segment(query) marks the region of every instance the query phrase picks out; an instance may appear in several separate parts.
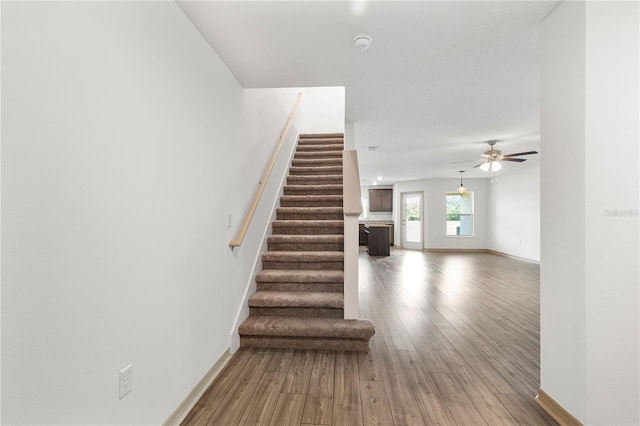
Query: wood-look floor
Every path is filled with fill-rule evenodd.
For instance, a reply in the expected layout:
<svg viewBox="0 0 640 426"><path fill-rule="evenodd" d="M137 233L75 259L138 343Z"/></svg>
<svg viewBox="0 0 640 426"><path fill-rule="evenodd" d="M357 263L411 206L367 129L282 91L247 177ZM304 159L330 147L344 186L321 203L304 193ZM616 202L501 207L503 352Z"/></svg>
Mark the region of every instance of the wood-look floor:
<svg viewBox="0 0 640 426"><path fill-rule="evenodd" d="M539 387L539 265L486 253L438 253L392 249L390 257L372 257L360 250L360 279L361 315L376 322L377 330L369 353L325 351L240 349L235 355L182 424L188 425L476 425L551 425L555 424L533 401Z"/></svg>

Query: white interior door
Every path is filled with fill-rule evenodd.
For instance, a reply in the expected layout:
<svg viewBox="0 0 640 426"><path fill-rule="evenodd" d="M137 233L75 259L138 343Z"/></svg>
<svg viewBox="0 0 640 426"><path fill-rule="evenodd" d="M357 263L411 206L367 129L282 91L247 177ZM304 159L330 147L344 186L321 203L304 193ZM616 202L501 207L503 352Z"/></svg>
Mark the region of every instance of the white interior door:
<svg viewBox="0 0 640 426"><path fill-rule="evenodd" d="M401 235L402 247L407 249L422 250L423 246L423 195L420 191L413 193L403 193L401 198L402 224Z"/></svg>

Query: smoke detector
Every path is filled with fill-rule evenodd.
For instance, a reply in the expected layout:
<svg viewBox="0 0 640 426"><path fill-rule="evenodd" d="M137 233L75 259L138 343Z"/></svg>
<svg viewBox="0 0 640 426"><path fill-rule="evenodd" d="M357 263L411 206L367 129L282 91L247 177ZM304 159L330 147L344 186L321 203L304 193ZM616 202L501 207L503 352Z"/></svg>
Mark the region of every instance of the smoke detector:
<svg viewBox="0 0 640 426"><path fill-rule="evenodd" d="M368 49L371 43L372 39L369 35L365 34L357 34L353 39L353 45L356 49L360 50L364 50Z"/></svg>

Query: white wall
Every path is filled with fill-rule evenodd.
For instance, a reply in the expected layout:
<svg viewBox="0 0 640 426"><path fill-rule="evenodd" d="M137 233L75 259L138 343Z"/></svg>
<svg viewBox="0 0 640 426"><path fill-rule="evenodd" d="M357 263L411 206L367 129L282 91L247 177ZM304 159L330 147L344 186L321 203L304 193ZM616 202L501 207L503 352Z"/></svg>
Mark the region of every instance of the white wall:
<svg viewBox="0 0 640 426"><path fill-rule="evenodd" d="M640 344L639 307L640 277L637 264L640 259L639 219L640 195L638 156L640 152L640 4L636 2L587 2L586 14L585 166L586 170L585 224L586 349L587 390L586 403L586 419L589 424L603 425L616 424L640 424ZM609 211L631 211L631 215L616 216ZM602 147L620 155L603 155Z"/></svg>
<svg viewBox="0 0 640 426"><path fill-rule="evenodd" d="M460 184L459 179L428 179L424 180L400 182L394 185L394 222L396 230L395 235L395 245L401 245L401 194L407 192L424 192L424 233L423 240L425 249L486 249L487 237L488 179L465 179L464 184L467 189L474 192L474 235L470 237L446 236L446 210L445 197L446 193L456 191Z"/></svg>
<svg viewBox="0 0 640 426"><path fill-rule="evenodd" d="M640 398L639 343L640 336L638 283L640 279L638 268L639 239L638 228L638 91L639 11L637 2L565 2L543 23L541 32L542 70L541 134L544 157L541 167L541 388L583 423L589 425L640 424L639 402ZM566 221L568 211L572 220Z"/></svg>
<svg viewBox="0 0 640 426"><path fill-rule="evenodd" d="M355 150L355 134L354 123L352 122L348 122L346 123L345 124L345 128L344 149L347 150Z"/></svg>
<svg viewBox="0 0 640 426"><path fill-rule="evenodd" d="M585 422L585 335L584 284L585 277L584 230L585 176L584 153L584 2L565 2L542 23L541 34L541 150L544 156L541 168L541 388L577 418ZM565 212L572 210L571 220L567 222Z"/></svg>
<svg viewBox="0 0 640 426"><path fill-rule="evenodd" d="M227 245L236 233L295 98L293 91L243 91L231 73L173 2L2 2L2 424L158 424L164 421L229 346L234 323L269 219L264 213L255 221L242 248L231 251ZM133 363L133 392L118 400L118 371ZM232 214L232 227L226 227L227 212Z"/></svg>
<svg viewBox="0 0 640 426"><path fill-rule="evenodd" d="M304 110L301 118L300 133L345 133L345 87L339 87L312 87L301 89L304 93Z"/></svg>
<svg viewBox="0 0 640 426"><path fill-rule="evenodd" d="M487 248L510 255L538 262L540 261L540 166L535 166L500 175L499 182L488 185L489 190Z"/></svg>

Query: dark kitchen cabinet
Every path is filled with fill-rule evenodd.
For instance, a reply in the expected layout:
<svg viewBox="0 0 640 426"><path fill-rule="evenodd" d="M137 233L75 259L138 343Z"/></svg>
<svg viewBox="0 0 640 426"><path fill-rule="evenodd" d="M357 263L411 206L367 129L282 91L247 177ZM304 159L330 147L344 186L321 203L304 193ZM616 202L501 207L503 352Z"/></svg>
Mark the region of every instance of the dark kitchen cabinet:
<svg viewBox="0 0 640 426"><path fill-rule="evenodd" d="M365 232L367 233L368 241L368 251L371 256L390 256L389 225L365 225Z"/></svg>
<svg viewBox="0 0 640 426"><path fill-rule="evenodd" d="M359 245L362 246L366 246L367 244L367 234L365 231L365 224L361 223L360 225L359 223Z"/></svg>
<svg viewBox="0 0 640 426"><path fill-rule="evenodd" d="M365 231L366 223L359 223L359 246L368 246L368 235ZM394 227L393 223L389 222L390 223L381 223L388 226L389 232L389 242L390 246L394 246Z"/></svg>
<svg viewBox="0 0 640 426"><path fill-rule="evenodd" d="M391 212L393 203L393 189L369 189L369 212Z"/></svg>

